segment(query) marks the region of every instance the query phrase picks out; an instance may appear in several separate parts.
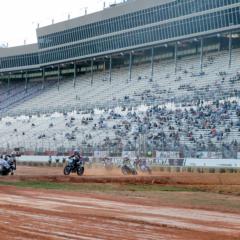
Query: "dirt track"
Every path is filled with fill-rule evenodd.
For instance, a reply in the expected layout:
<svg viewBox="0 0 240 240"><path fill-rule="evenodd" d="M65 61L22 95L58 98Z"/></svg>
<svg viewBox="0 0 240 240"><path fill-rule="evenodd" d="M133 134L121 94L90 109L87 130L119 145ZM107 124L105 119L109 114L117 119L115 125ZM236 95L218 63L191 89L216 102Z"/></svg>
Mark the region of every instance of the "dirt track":
<svg viewBox="0 0 240 240"><path fill-rule="evenodd" d="M13 187L0 187L0 236L4 236L4 239L101 239L167 239L210 239L240 239L240 215L225 213L200 210L188 210L179 208L163 207L139 199L131 200L127 198L121 198L115 197L94 195L72 194L68 196L63 192L54 192L34 190L20 190Z"/></svg>
<svg viewBox="0 0 240 240"><path fill-rule="evenodd" d="M226 212L224 208L220 208L214 211L206 210L202 207L191 209L191 205L187 206L176 203L181 200L181 193L166 193L162 196L169 195L170 199L175 198L175 203L163 202L160 198L152 199L148 197L124 196L115 194L97 193L80 193L64 191L29 189L6 186L0 186L0 239L57 239L110 240L114 239L135 240L172 240L176 239L214 240L240 239L240 210L232 213ZM106 171L93 169L87 171L87 176L81 178L74 176L66 178L62 176L62 169L54 168L30 168L24 168L20 167L16 175L0 179L1 181L42 180L46 181L78 183L85 182L111 182L137 183L158 181L164 184L164 182L178 184L208 184L212 185L216 184L239 185L239 175L220 175L178 174L162 174L156 173L152 176L124 177L118 172L112 172L106 178ZM233 198L236 203L240 201L239 196L226 196L226 198ZM217 193L211 197L217 201ZM190 192L183 195L190 198ZM192 193L196 198L198 193Z"/></svg>
<svg viewBox="0 0 240 240"><path fill-rule="evenodd" d="M26 167L20 166L17 170L15 175L7 177L1 180L13 181L26 180L36 180L56 182L84 183L131 183L135 184L139 183L152 184L187 185L192 185L215 186L219 185L232 186L240 186L240 174L211 174L203 173L205 174L191 173L179 173L159 172L155 172L151 175L139 173L139 176L123 176L120 169L115 169L111 171L107 171L102 168L96 168L86 169L83 177L80 177L75 174L71 174L70 176L63 176L63 168L31 167Z"/></svg>

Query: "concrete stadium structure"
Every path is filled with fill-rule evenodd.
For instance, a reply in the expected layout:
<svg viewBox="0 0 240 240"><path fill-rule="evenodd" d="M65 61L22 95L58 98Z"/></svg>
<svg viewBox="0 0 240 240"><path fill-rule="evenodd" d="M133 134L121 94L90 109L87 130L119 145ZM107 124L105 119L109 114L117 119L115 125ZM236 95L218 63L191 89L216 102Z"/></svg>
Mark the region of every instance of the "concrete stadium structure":
<svg viewBox="0 0 240 240"><path fill-rule="evenodd" d="M37 76L42 77L43 83L46 76L45 72L51 71L54 67L56 76L60 77L60 72L61 68L71 69L75 79L79 68L88 65L91 69L103 59L108 62L108 67L110 70L109 80L111 81L112 60L120 55L129 58L129 76L131 79L131 67L134 51L150 49L150 54L153 58L156 48L163 46L167 47L172 51L177 65L178 47L181 41L191 40L196 42L201 52L201 57L204 44L204 39L218 36L229 40L229 65L231 61L232 36L235 32L239 33L240 21L240 0L196 0L192 1L186 0L182 1L176 0L132 0L106 9L102 11L48 26L37 29L38 44L36 44L4 49L0 49L0 67L1 79L8 80L15 78L26 79L31 77L31 73L38 72Z"/></svg>
<svg viewBox="0 0 240 240"><path fill-rule="evenodd" d="M240 59L240 0L132 0L115 5L102 11L37 29L38 43L11 48L0 48L0 111L1 117L0 126L2 138L1 145L4 150L22 147L30 151L41 152L50 151L65 152L81 145L91 152L95 149L118 153L124 150L131 151L181 151L185 157L196 157L198 151L221 152L224 158L239 158L240 150L240 73L239 69Z"/></svg>

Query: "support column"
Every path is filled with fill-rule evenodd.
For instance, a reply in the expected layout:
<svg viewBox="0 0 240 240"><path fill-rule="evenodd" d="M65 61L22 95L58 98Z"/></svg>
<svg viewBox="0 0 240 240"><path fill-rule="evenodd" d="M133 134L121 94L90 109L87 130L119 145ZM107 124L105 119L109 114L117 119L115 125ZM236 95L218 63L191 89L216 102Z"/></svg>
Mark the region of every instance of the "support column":
<svg viewBox="0 0 240 240"><path fill-rule="evenodd" d="M10 79L11 73L9 73L8 78L8 91L7 89L9 95L10 93Z"/></svg>
<svg viewBox="0 0 240 240"><path fill-rule="evenodd" d="M129 81L133 80L132 79L132 52L130 52L129 61Z"/></svg>
<svg viewBox="0 0 240 240"><path fill-rule="evenodd" d="M91 85L93 85L93 65L94 61L92 57L91 62Z"/></svg>
<svg viewBox="0 0 240 240"><path fill-rule="evenodd" d="M201 42L200 55L200 69L202 73L203 65L203 52L204 42L203 38L201 38Z"/></svg>
<svg viewBox="0 0 240 240"><path fill-rule="evenodd" d="M25 90L26 94L28 90L28 74L29 73L25 72Z"/></svg>
<svg viewBox="0 0 240 240"><path fill-rule="evenodd" d="M177 64L178 50L178 44L176 41L175 46L175 51L174 55L175 63L175 74L177 71Z"/></svg>
<svg viewBox="0 0 240 240"><path fill-rule="evenodd" d="M151 52L151 78L153 82L154 72L154 47L152 47Z"/></svg>
<svg viewBox="0 0 240 240"><path fill-rule="evenodd" d="M58 65L58 92L60 88L60 82L61 72L60 65Z"/></svg>
<svg viewBox="0 0 240 240"><path fill-rule="evenodd" d="M105 77L106 69L106 61L104 57L103 60L103 69L104 75Z"/></svg>
<svg viewBox="0 0 240 240"><path fill-rule="evenodd" d="M74 62L74 73L73 86L75 89L76 85L76 81L77 71L76 66L76 62Z"/></svg>
<svg viewBox="0 0 240 240"><path fill-rule="evenodd" d="M24 74L22 70L21 72L21 78L23 81L24 78Z"/></svg>
<svg viewBox="0 0 240 240"><path fill-rule="evenodd" d="M112 56L110 56L110 60L108 61L110 61L109 66L109 81L111 84L112 78Z"/></svg>
<svg viewBox="0 0 240 240"><path fill-rule="evenodd" d="M46 88L45 87L45 69L43 66L42 73L42 89Z"/></svg>
<svg viewBox="0 0 240 240"><path fill-rule="evenodd" d="M232 59L232 32L230 32L229 37L229 67L231 67Z"/></svg>

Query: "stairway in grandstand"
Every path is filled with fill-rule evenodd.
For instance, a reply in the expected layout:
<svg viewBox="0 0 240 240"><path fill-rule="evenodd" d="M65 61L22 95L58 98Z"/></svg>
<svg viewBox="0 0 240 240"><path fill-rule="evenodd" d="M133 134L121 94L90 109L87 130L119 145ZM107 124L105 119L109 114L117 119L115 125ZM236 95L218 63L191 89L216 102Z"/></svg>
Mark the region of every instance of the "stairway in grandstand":
<svg viewBox="0 0 240 240"><path fill-rule="evenodd" d="M181 58L178 62L176 74L175 69L174 60L155 61L154 66L154 76L153 81L150 81L151 77L151 68L150 63L138 65L133 65L132 72L132 81L128 80L129 76L128 67L113 69L111 83L109 83L109 77L107 72L94 72L94 76L93 85L91 85L91 74L88 73L77 78L76 87L73 88L73 80L62 80L59 91L56 84L50 84L43 90L39 90L39 86L35 88L37 92L29 93L27 96L19 94L22 98L17 98L9 104L2 102L2 109L9 108L9 113L20 112L42 111L46 113L49 108L53 110L62 109L83 108L87 106L108 106L114 103L122 103L126 102L126 98L133 102L139 102L145 99L154 101L159 100L163 100L192 95L200 95L208 92L210 97L221 97L219 94L236 90L240 90L240 84L235 84L230 80L240 71L239 67L240 63L240 48L233 51L232 67L228 68L228 53L227 51L204 54L203 72L200 71L200 61L199 56L195 55ZM225 72L223 77L220 72ZM17 105L14 103L21 100Z"/></svg>

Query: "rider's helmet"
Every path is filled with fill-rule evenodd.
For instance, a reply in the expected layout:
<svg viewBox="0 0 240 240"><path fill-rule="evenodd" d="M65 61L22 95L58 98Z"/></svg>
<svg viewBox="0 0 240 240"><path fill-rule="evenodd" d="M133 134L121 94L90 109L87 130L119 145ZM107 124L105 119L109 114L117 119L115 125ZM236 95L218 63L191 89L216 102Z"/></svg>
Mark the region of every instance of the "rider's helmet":
<svg viewBox="0 0 240 240"><path fill-rule="evenodd" d="M79 155L80 154L80 150L76 149L74 151L74 155Z"/></svg>
<svg viewBox="0 0 240 240"><path fill-rule="evenodd" d="M16 152L14 150L11 154L12 157L15 157L16 156Z"/></svg>

